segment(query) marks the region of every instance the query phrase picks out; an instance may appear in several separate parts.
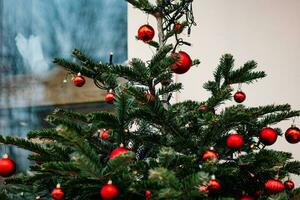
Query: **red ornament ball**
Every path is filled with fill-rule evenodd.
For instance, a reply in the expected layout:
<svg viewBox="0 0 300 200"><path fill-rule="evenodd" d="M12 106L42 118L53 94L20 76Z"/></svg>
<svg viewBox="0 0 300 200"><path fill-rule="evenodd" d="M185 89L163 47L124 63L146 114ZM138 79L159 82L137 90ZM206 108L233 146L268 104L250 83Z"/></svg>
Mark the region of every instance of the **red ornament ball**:
<svg viewBox="0 0 300 200"><path fill-rule="evenodd" d="M241 102L245 101L246 97L246 94L245 93L241 91L237 91L234 95L234 100L238 103L243 103Z"/></svg>
<svg viewBox="0 0 300 200"><path fill-rule="evenodd" d="M244 143L243 137L240 135L235 133L233 134L232 134L227 137L226 144L228 148L235 149L239 149L243 147Z"/></svg>
<svg viewBox="0 0 300 200"><path fill-rule="evenodd" d="M173 29L176 30L176 33L179 34L183 32L183 27L180 23L176 22L174 25Z"/></svg>
<svg viewBox="0 0 300 200"><path fill-rule="evenodd" d="M262 129L260 133L260 141L265 145L271 145L275 143L277 139L278 135L276 131L272 128L268 127L266 127Z"/></svg>
<svg viewBox="0 0 300 200"><path fill-rule="evenodd" d="M118 188L114 185L113 186L112 181L109 181L108 183L101 188L100 193L102 199L107 200L113 199L118 196L119 192Z"/></svg>
<svg viewBox="0 0 300 200"><path fill-rule="evenodd" d="M61 188L60 184L57 184L56 188L54 188L51 194L51 195L54 200L59 200L63 199L64 195L64 192Z"/></svg>
<svg viewBox="0 0 300 200"><path fill-rule="evenodd" d="M281 192L283 192L285 188L284 184L280 181L275 179L270 179L266 181L264 185L266 192L270 195L275 194Z"/></svg>
<svg viewBox="0 0 300 200"><path fill-rule="evenodd" d="M146 25L142 25L138 30L138 39L144 41L144 42L148 42L152 41L153 37L154 39L155 32L152 26L151 26L147 24Z"/></svg>
<svg viewBox="0 0 300 200"><path fill-rule="evenodd" d="M13 175L16 171L16 166L15 162L11 159L9 158L7 154L3 155L3 158L0 159L0 176L3 177L9 177Z"/></svg>
<svg viewBox="0 0 300 200"><path fill-rule="evenodd" d="M114 104L113 103L115 100L115 92L114 94L113 90L109 90L105 97L105 102L110 104Z"/></svg>
<svg viewBox="0 0 300 200"><path fill-rule="evenodd" d="M172 56L176 58L178 60L173 64L171 65L171 69L174 73L179 74L183 74L187 72L190 68L192 65L192 60L189 55L185 52L184 51L180 51L177 53L172 53Z"/></svg>
<svg viewBox="0 0 300 200"><path fill-rule="evenodd" d="M124 148L121 144L121 146L113 150L110 155L109 159L111 160L115 158L116 157L120 156L120 155L125 153L129 151L129 149L125 147Z"/></svg>
<svg viewBox="0 0 300 200"><path fill-rule="evenodd" d="M288 190L293 190L295 186L294 182L290 180L288 180L284 182L285 189Z"/></svg>
<svg viewBox="0 0 300 200"><path fill-rule="evenodd" d="M241 197L240 200L256 200L254 198L250 196L245 195Z"/></svg>
<svg viewBox="0 0 300 200"><path fill-rule="evenodd" d="M105 129L97 131L99 132L99 135L101 139L106 140L110 137L110 134L109 134L111 130L109 129Z"/></svg>
<svg viewBox="0 0 300 200"><path fill-rule="evenodd" d="M286 130L285 135L286 140L290 143L293 144L295 144L299 142L300 140L300 129L294 126L291 126L290 128Z"/></svg>
<svg viewBox="0 0 300 200"><path fill-rule="evenodd" d="M202 156L202 160L205 161L211 160L214 159L219 159L220 156L219 155L216 151L212 149L208 149L207 151L206 149Z"/></svg>
<svg viewBox="0 0 300 200"><path fill-rule="evenodd" d="M82 87L85 83L86 82L84 77L79 73L78 72L77 76L74 77L73 82L74 86L78 87Z"/></svg>
<svg viewBox="0 0 300 200"><path fill-rule="evenodd" d="M146 200L149 200L152 194L150 190L146 190L145 193Z"/></svg>
<svg viewBox="0 0 300 200"><path fill-rule="evenodd" d="M217 191L221 189L221 185L220 182L213 177L208 183L208 187L209 191Z"/></svg>
<svg viewBox="0 0 300 200"><path fill-rule="evenodd" d="M150 91L147 91L146 93L146 97L148 100L149 101L154 101L155 100L155 96L153 94L152 95Z"/></svg>

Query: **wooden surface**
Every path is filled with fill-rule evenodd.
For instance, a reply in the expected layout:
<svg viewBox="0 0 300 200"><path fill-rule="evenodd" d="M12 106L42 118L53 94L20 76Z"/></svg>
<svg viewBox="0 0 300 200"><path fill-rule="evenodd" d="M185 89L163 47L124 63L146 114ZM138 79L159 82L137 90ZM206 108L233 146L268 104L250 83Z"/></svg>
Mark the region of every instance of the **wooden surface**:
<svg viewBox="0 0 300 200"><path fill-rule="evenodd" d="M0 108L8 108L29 107L36 106L73 104L76 103L104 101L103 100L106 91L100 89L96 87L91 79L86 78L86 84L81 88L73 86L73 84L70 75L68 78L68 83L63 83L67 73L62 67L57 67L44 76L38 76L18 75L6 77L2 76L0 86L1 86L0 103Z"/></svg>

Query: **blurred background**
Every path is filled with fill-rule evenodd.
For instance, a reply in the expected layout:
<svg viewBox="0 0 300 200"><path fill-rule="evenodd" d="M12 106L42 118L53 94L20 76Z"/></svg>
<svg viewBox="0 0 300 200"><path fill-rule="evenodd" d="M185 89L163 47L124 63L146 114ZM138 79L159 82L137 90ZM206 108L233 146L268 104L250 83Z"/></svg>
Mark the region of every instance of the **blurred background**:
<svg viewBox="0 0 300 200"><path fill-rule="evenodd" d="M52 64L53 57L71 58L72 49L77 48L96 59L108 62L110 52L114 52L114 62L121 63L127 60L127 5L125 1L113 0L49 0L45 1L39 0L0 0L0 133L21 136L25 136L28 131L48 126L44 121L45 117L56 107L61 107L86 112L99 109L109 109L106 104L102 103L104 92L93 85L92 81L88 80L86 85L82 88L76 88L72 85L71 76L66 77L67 73L63 68ZM25 170L29 164L27 160L27 152L13 147L1 146L1 153L6 152L11 156L16 158L18 170ZM63 83L64 79L68 79L67 83Z"/></svg>

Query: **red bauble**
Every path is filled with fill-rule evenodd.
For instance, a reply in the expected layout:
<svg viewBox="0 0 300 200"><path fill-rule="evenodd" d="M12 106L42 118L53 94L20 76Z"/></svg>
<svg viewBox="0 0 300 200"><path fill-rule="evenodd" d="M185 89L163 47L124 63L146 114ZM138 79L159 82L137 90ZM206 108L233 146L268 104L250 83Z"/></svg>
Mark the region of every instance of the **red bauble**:
<svg viewBox="0 0 300 200"><path fill-rule="evenodd" d="M174 25L174 28L172 29L176 30L177 35L178 34L182 33L183 29L183 27L180 23L176 22Z"/></svg>
<svg viewBox="0 0 300 200"><path fill-rule="evenodd" d="M60 184L57 184L56 188L54 188L51 194L51 195L54 200L59 200L63 199L64 195L64 192L61 188Z"/></svg>
<svg viewBox="0 0 300 200"><path fill-rule="evenodd" d="M276 131L272 128L268 127L266 127L262 129L260 133L260 141L265 145L271 145L275 143L277 139L278 135Z"/></svg>
<svg viewBox="0 0 300 200"><path fill-rule="evenodd" d="M146 94L146 98L150 101L154 101L155 100L155 96L153 94L152 95L150 91L147 91Z"/></svg>
<svg viewBox="0 0 300 200"><path fill-rule="evenodd" d="M242 103L246 98L246 94L245 93L241 91L237 91L234 95L234 100L238 103Z"/></svg>
<svg viewBox="0 0 300 200"><path fill-rule="evenodd" d="M179 51L179 53L172 53L172 57L173 56L178 60L173 64L171 65L171 69L174 73L181 74L182 74L188 71L192 65L192 61L190 57L187 53L183 51Z"/></svg>
<svg viewBox="0 0 300 200"><path fill-rule="evenodd" d="M141 26L138 31L138 39L144 41L144 42L148 42L152 41L153 37L154 39L155 32L152 26L146 24L146 25Z"/></svg>
<svg viewBox="0 0 300 200"><path fill-rule="evenodd" d="M241 197L240 200L256 200L254 198L250 196L245 195Z"/></svg>
<svg viewBox="0 0 300 200"><path fill-rule="evenodd" d="M16 166L15 162L11 159L7 157L9 156L6 154L2 156L4 157L0 159L0 176L3 177L9 177L13 175L16 171Z"/></svg>
<svg viewBox="0 0 300 200"><path fill-rule="evenodd" d="M79 73L78 72L77 76L74 77L73 82L74 86L78 87L82 87L85 83L86 82L84 77Z"/></svg>
<svg viewBox="0 0 300 200"><path fill-rule="evenodd" d="M208 187L209 191L217 191L221 189L221 185L219 181L214 178L216 177L213 177L208 183Z"/></svg>
<svg viewBox="0 0 300 200"><path fill-rule="evenodd" d="M125 153L129 151L129 149L125 147L124 148L122 144L121 146L117 148L112 151L109 158L110 160L114 159L114 158L119 156L120 155Z"/></svg>
<svg viewBox="0 0 300 200"><path fill-rule="evenodd" d="M114 104L113 103L115 100L115 92L114 94L113 90L109 90L105 97L105 102L110 104Z"/></svg>
<svg viewBox="0 0 300 200"><path fill-rule="evenodd" d="M102 199L107 200L113 199L118 196L119 192L118 188L114 185L113 186L112 181L109 181L108 183L101 188L100 193Z"/></svg>
<svg viewBox="0 0 300 200"><path fill-rule="evenodd" d="M270 179L266 181L264 185L266 192L270 195L275 194L281 192L283 192L285 188L283 183L281 181L274 179Z"/></svg>
<svg viewBox="0 0 300 200"><path fill-rule="evenodd" d="M290 128L286 130L285 135L286 140L290 143L293 144L295 144L299 142L300 140L300 129L294 126L291 126Z"/></svg>
<svg viewBox="0 0 300 200"><path fill-rule="evenodd" d="M100 130L98 131L99 133L100 138L104 140L108 139L110 136L109 132L110 134L110 129L103 129L105 130Z"/></svg>
<svg viewBox="0 0 300 200"><path fill-rule="evenodd" d="M294 189L295 185L293 181L289 180L288 180L284 182L284 185L286 190L290 190Z"/></svg>
<svg viewBox="0 0 300 200"><path fill-rule="evenodd" d="M205 151L202 156L202 160L205 161L211 160L214 159L219 159L219 154L213 149L208 149L210 150L205 150Z"/></svg>
<svg viewBox="0 0 300 200"><path fill-rule="evenodd" d="M146 190L145 193L146 200L149 200L152 194L150 190Z"/></svg>
<svg viewBox="0 0 300 200"><path fill-rule="evenodd" d="M244 143L243 137L240 135L235 133L233 134L232 134L227 137L226 144L228 148L235 149L239 149L243 147Z"/></svg>

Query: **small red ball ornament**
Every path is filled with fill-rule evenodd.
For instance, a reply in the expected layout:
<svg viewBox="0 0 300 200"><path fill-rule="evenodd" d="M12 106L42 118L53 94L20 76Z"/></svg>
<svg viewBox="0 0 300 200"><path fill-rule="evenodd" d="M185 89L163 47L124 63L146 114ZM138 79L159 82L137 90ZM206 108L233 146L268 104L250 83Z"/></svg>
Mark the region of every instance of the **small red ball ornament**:
<svg viewBox="0 0 300 200"><path fill-rule="evenodd" d="M0 160L0 176L3 177L9 177L13 175L16 171L16 166L15 162L11 159L9 158L7 154L4 154L2 158Z"/></svg>
<svg viewBox="0 0 300 200"><path fill-rule="evenodd" d="M85 83L86 82L84 77L79 73L74 77L73 82L74 86L78 87L82 87Z"/></svg>
<svg viewBox="0 0 300 200"><path fill-rule="evenodd" d="M112 181L108 181L108 183L101 188L100 192L101 198L105 200L109 200L113 199L118 196L119 192L118 188L114 185L113 186Z"/></svg>
<svg viewBox="0 0 300 200"><path fill-rule="evenodd" d="M110 136L110 134L109 134L111 130L109 129L104 129L102 130L98 130L99 134L99 137L104 140L107 140Z"/></svg>
<svg viewBox="0 0 300 200"><path fill-rule="evenodd" d="M120 147L117 148L112 151L109 158L110 160L114 159L114 158L119 156L120 155L125 153L129 151L129 149L125 147L121 144Z"/></svg>
<svg viewBox="0 0 300 200"><path fill-rule="evenodd" d="M149 91L146 92L146 97L148 100L149 101L154 101L155 100L155 96Z"/></svg>
<svg viewBox="0 0 300 200"><path fill-rule="evenodd" d="M256 200L254 198L250 196L245 195L241 197L240 200Z"/></svg>
<svg viewBox="0 0 300 200"><path fill-rule="evenodd" d="M209 191L217 191L221 189L221 185L219 181L214 177L216 176L212 176L212 178L208 183L208 187Z"/></svg>
<svg viewBox="0 0 300 200"><path fill-rule="evenodd" d="M113 103L115 100L115 94L111 88L106 95L105 97L105 101L106 103L113 104Z"/></svg>
<svg viewBox="0 0 300 200"><path fill-rule="evenodd" d="M228 148L235 149L239 149L243 147L244 143L243 137L240 135L235 133L233 134L232 134L227 137L226 144Z"/></svg>
<svg viewBox="0 0 300 200"><path fill-rule="evenodd" d="M290 180L288 180L284 182L285 189L288 190L293 190L295 186L294 182Z"/></svg>
<svg viewBox="0 0 300 200"><path fill-rule="evenodd" d="M237 91L234 95L234 100L238 103L242 103L246 98L246 94L245 93L241 91Z"/></svg>
<svg viewBox="0 0 300 200"><path fill-rule="evenodd" d="M142 25L138 30L138 39L144 41L144 42L148 42L152 41L153 37L154 39L155 32L152 26L151 26L147 24L146 25Z"/></svg>
<svg viewBox="0 0 300 200"><path fill-rule="evenodd" d="M211 160L214 159L219 159L220 156L219 155L212 147L211 149L205 150L205 151L202 156L202 160L205 161Z"/></svg>
<svg viewBox="0 0 300 200"><path fill-rule="evenodd" d="M270 195L275 194L281 192L283 192L285 188L283 183L280 181L276 179L270 179L266 181L264 185L266 192Z"/></svg>
<svg viewBox="0 0 300 200"><path fill-rule="evenodd" d="M179 34L183 32L183 28L181 24L177 22L174 24L174 28L172 29L176 30L176 33Z"/></svg>
<svg viewBox="0 0 300 200"><path fill-rule="evenodd" d="M299 142L300 140L300 129L295 126L291 126L290 128L286 130L285 135L286 140L290 143L293 144L295 144Z"/></svg>
<svg viewBox="0 0 300 200"><path fill-rule="evenodd" d="M192 61L190 57L187 53L183 51L179 51L178 53L172 53L172 56L176 58L178 60L173 64L171 65L171 69L174 73L179 74L183 74L189 70L192 65Z"/></svg>
<svg viewBox="0 0 300 200"><path fill-rule="evenodd" d="M272 128L270 127L266 127L262 129L260 133L260 141L265 145L271 145L275 143L277 139L278 135L276 131Z"/></svg>
<svg viewBox="0 0 300 200"><path fill-rule="evenodd" d="M51 195L54 200L59 200L63 199L64 195L64 192L61 188L60 184L57 184L56 188L54 188L51 194Z"/></svg>
<svg viewBox="0 0 300 200"><path fill-rule="evenodd" d="M150 198L152 194L150 190L146 190L145 193L146 200L150 200Z"/></svg>

